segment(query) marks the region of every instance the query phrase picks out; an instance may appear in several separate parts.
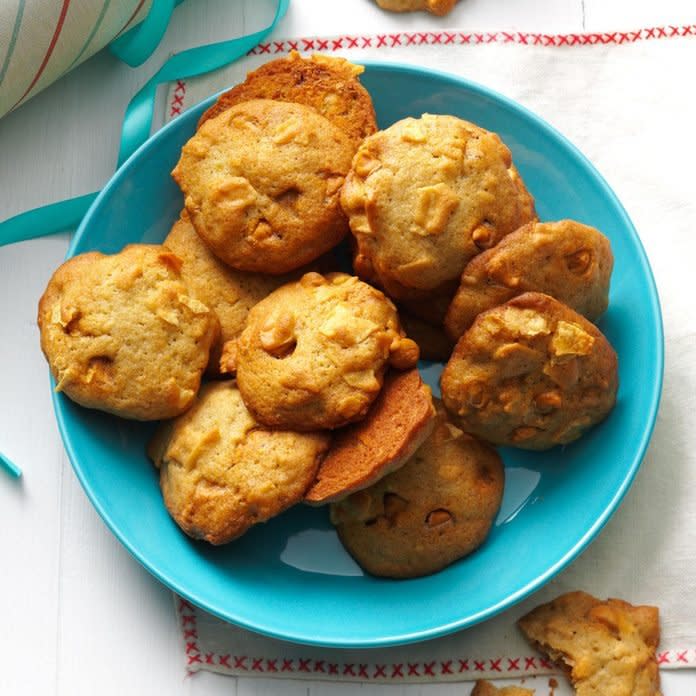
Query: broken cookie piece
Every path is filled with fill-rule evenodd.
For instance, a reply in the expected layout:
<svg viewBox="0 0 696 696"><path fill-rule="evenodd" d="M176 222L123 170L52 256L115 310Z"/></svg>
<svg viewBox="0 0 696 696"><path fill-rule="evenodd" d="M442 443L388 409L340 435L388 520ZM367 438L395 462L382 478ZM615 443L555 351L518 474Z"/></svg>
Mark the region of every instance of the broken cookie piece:
<svg viewBox="0 0 696 696"><path fill-rule="evenodd" d="M475 685L470 695L471 696L534 696L535 691L514 686L502 687L498 688L491 683L485 680L478 680Z"/></svg>
<svg viewBox="0 0 696 696"><path fill-rule="evenodd" d="M584 592L577 591L562 595L551 602L538 607L520 619L518 625L525 637L538 649L545 654L567 673L579 696L661 696L658 668L655 653L660 637L658 608L650 606L634 606L620 599L599 600Z"/></svg>

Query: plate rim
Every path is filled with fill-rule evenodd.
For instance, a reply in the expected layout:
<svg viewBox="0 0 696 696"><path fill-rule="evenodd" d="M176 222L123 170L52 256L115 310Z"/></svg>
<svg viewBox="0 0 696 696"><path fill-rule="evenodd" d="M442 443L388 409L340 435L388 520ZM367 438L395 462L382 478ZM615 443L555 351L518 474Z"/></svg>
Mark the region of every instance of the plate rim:
<svg viewBox="0 0 696 696"><path fill-rule="evenodd" d="M643 431L623 480L602 513L569 550L543 573L496 604L471 615L426 629L379 636L371 639L347 639L328 641L297 633L251 622L238 614L218 607L187 589L156 567L121 533L111 516L93 490L76 454L65 419L65 411L57 392L52 389L52 402L62 441L72 467L89 500L109 530L129 553L155 578L177 594L228 623L273 638L306 645L337 648L381 648L419 642L447 635L489 619L518 603L544 585L580 555L590 544L619 507L641 466L654 430L662 393L664 374L664 327L658 291L649 261L640 237L624 206L606 180L589 159L565 136L548 122L520 103L489 87L452 73L408 64L366 60L360 62L367 70L383 70L435 78L493 101L522 116L572 155L596 180L606 197L612 201L620 215L622 224L629 232L637 248L642 273L646 280L653 320L648 327L654 338L655 362L655 375L649 397L650 408ZM74 256L91 221L102 202L127 174L137 160L156 145L169 130L175 128L179 119L175 118L151 135L115 172L88 209L71 241L65 259ZM195 105L190 110L202 108L210 104L222 93L229 90L228 86Z"/></svg>

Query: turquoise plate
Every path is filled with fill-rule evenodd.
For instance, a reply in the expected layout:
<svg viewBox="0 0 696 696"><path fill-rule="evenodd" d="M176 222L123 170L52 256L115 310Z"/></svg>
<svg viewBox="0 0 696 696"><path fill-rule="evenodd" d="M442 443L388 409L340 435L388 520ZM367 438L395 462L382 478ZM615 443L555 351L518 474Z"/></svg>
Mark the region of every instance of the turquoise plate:
<svg viewBox="0 0 696 696"><path fill-rule="evenodd" d="M405 581L382 580L364 575L340 546L328 520L327 510L298 506L225 547L215 548L189 539L173 524L162 503L156 473L143 452L153 425L125 421L77 406L59 393L53 399L65 445L77 475L94 506L117 538L152 574L181 595L219 617L255 631L296 642L344 647L380 646L424 640L475 624L514 604L552 578L590 543L620 502L637 472L650 438L658 406L663 370L663 341L659 303L649 265L631 221L610 188L584 156L560 134L526 109L486 88L452 76L411 67L370 63L362 80L373 97L381 127L424 112L454 114L499 133L511 149L516 164L536 200L542 221L569 217L596 226L611 239L616 261L609 309L600 326L619 353L620 387L617 405L607 420L573 445L540 454L503 449L507 480L503 506L488 540L480 550L433 576ZM70 256L90 250L116 252L129 242L160 242L182 208L182 196L169 174L210 98L160 130L119 169L87 213L70 247ZM435 386L439 366L423 366L427 378Z"/></svg>

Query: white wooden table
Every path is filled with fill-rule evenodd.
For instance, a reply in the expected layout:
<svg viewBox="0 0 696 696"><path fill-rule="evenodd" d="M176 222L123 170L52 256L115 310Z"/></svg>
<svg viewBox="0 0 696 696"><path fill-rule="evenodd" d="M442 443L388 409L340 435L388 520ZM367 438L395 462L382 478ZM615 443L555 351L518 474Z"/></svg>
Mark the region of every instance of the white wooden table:
<svg viewBox="0 0 696 696"><path fill-rule="evenodd" d="M127 694L333 694L344 693L465 694L469 690L459 685L401 687L231 678L202 673L190 678L186 676L170 592L143 569L109 533L81 490L64 452L52 412L46 366L39 349L35 321L37 301L52 271L63 260L68 240L66 235L0 248L0 371L2 390L0 405L0 448L25 470L20 483L0 474L0 601L3 630L0 634L0 694L8 696L36 694L63 696ZM130 98L170 53L201 43L225 39L261 28L271 19L272 0L188 0L176 10L165 39L154 56L137 70L129 69L104 51L0 122L0 219L42 204L98 189L113 172L123 111ZM476 29L563 32L591 31L693 22L696 14L690 2L671 0L462 0L454 12L444 20L421 14L398 16L381 12L370 0L293 0L282 30L283 36L343 33L446 26ZM666 696L683 696L696 694L696 671L667 674L663 680ZM537 694L549 694L548 679L538 679ZM571 693L559 687L555 694Z"/></svg>

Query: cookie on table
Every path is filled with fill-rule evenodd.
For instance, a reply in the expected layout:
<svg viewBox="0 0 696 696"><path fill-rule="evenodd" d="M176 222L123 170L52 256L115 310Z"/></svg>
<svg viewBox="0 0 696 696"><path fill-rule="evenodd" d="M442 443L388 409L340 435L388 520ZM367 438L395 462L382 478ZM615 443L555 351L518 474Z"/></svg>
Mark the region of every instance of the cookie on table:
<svg viewBox="0 0 696 696"><path fill-rule="evenodd" d="M478 314L527 291L542 292L561 301L594 323L607 310L610 279L613 266L613 256L609 240L596 229L571 220L562 220L558 222L531 223L508 235L495 247L480 254L470 261L463 272L459 288L447 312L444 325L449 335L455 340L471 325Z"/></svg>
<svg viewBox="0 0 696 696"><path fill-rule="evenodd" d="M418 348L414 342L404 337L394 305L379 291L353 276L341 273L327 274L307 273L300 281L284 285L252 308L248 316L247 324L239 339L226 354L233 356L227 371L236 371L238 385L247 406L257 419L266 425L299 430L333 429L363 418L382 387L384 374L389 364L400 369L414 367L418 359Z"/></svg>
<svg viewBox="0 0 696 696"><path fill-rule="evenodd" d="M470 696L534 696L535 691L533 690L512 686L498 688L488 681L484 680L478 680L475 684Z"/></svg>
<svg viewBox="0 0 696 696"><path fill-rule="evenodd" d="M204 113L199 122L199 126L238 103L252 99L269 99L299 103L313 108L347 134L355 150L363 139L377 130L375 111L369 94L359 81L359 76L364 70L363 66L355 65L342 58L317 54L304 58L297 51L292 51L288 56L268 62L246 76L245 81L220 96L215 104Z"/></svg>
<svg viewBox="0 0 696 696"><path fill-rule="evenodd" d="M151 443L149 454L160 470L160 483L165 505L173 518L186 534L197 539L203 539L213 544L224 544L237 538L255 524L267 521L301 500L307 488L314 478L322 456L329 446L330 433L302 433L264 428L249 413L233 381L209 383L202 388L198 399L191 409L177 419L164 424Z"/></svg>
<svg viewBox="0 0 696 696"><path fill-rule="evenodd" d="M211 349L209 372L217 373L219 361L224 343L240 336L250 309L279 286L296 278L291 275L276 276L238 271L226 265L216 257L199 237L190 221L188 213L184 210L162 244L182 260L181 276L195 297L211 309L219 319L220 333Z"/></svg>
<svg viewBox="0 0 696 696"><path fill-rule="evenodd" d="M305 495L305 502L315 506L339 500L356 491L368 487L389 473L403 466L432 432L435 413L430 388L424 384L416 368L404 372L392 371L386 375L383 387L364 419L334 432L333 442L318 471L316 479Z"/></svg>
<svg viewBox="0 0 696 696"><path fill-rule="evenodd" d="M376 0L379 7L386 10L394 12L408 12L424 10L438 16L443 16L449 13L454 7L457 0Z"/></svg>
<svg viewBox="0 0 696 696"><path fill-rule="evenodd" d="M478 253L495 245L506 235L536 218L533 199L526 189L513 165L510 151L497 135L453 116L424 114L421 118L406 118L367 138L358 149L341 194L341 203L348 217L356 243L354 269L359 276L381 286L396 300L417 299L455 290L466 263Z"/></svg>
<svg viewBox="0 0 696 696"><path fill-rule="evenodd" d="M194 400L218 330L217 320L207 306L193 297L181 276L181 259L161 246L133 244L112 255L90 252L68 259L53 275L39 303L38 318L42 348L57 384L56 388L81 405L131 419L152 420L175 417L185 411Z"/></svg>
<svg viewBox="0 0 696 696"><path fill-rule="evenodd" d="M619 599L599 600L584 592L577 591L565 594L548 603L538 607L520 619L518 625L525 637L539 650L550 657L570 678L578 696L661 696L659 674L655 652L660 639L659 610L651 606L634 606Z"/></svg>
<svg viewBox="0 0 696 696"><path fill-rule="evenodd" d="M351 163L353 145L345 133L309 106L286 102L258 99L238 104L206 121L185 145L172 175L183 191L185 207L198 234L222 261L239 270L279 275L296 269L314 260L340 242L349 228L339 203L339 193Z"/></svg>
<svg viewBox="0 0 696 696"><path fill-rule="evenodd" d="M454 343L445 332L442 327L434 325L407 311L400 311L399 315L401 323L407 335L418 345L421 359L438 362L446 362L449 358L454 347Z"/></svg>
<svg viewBox="0 0 696 696"><path fill-rule="evenodd" d="M481 314L459 340L441 376L442 397L446 407L457 419L463 429L495 444L538 450L573 441L589 428L604 419L614 405L618 383L616 353L601 332L583 317L551 297L540 293L526 293Z"/></svg>
<svg viewBox="0 0 696 696"><path fill-rule="evenodd" d="M472 552L484 542L501 503L504 483L503 463L493 448L464 433L449 422L444 411L440 406L433 432L406 464L374 485L330 506L331 519L344 546L365 571L377 576L397 578L417 577L433 573Z"/></svg>

